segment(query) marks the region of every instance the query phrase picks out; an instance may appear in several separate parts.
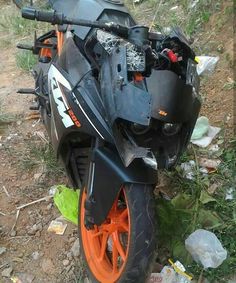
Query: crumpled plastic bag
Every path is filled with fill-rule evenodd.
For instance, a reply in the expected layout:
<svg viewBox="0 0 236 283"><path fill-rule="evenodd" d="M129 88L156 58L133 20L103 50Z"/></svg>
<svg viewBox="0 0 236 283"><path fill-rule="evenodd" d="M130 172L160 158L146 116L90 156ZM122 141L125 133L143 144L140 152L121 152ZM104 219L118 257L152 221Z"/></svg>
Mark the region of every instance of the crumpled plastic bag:
<svg viewBox="0 0 236 283"><path fill-rule="evenodd" d="M209 121L207 117L202 116L197 119L197 120L193 133L191 137L191 143L192 143L200 147L205 148L210 145L213 140L220 131L222 129L218 127L214 127L209 125Z"/></svg>
<svg viewBox="0 0 236 283"><path fill-rule="evenodd" d="M209 74L213 73L213 72L215 69L216 65L219 60L219 57L203 56L197 56L196 59L198 63L197 67L197 71L198 75L202 75Z"/></svg>
<svg viewBox="0 0 236 283"><path fill-rule="evenodd" d="M188 251L192 256L195 261L202 264L204 268L216 268L222 264L223 262L227 257L227 252L222 246L222 245L214 233L208 231L203 229L198 229L188 237L185 241L185 246Z"/></svg>
<svg viewBox="0 0 236 283"><path fill-rule="evenodd" d="M208 131L210 125L209 124L209 119L207 117L203 116L202 116L198 118L192 135L191 138L191 140L196 140L202 138Z"/></svg>
<svg viewBox="0 0 236 283"><path fill-rule="evenodd" d="M78 225L78 208L79 194L79 190L75 191L72 189L66 187L66 186L61 185L57 187L57 190L54 196L54 202L57 207L63 216L68 220L77 225Z"/></svg>

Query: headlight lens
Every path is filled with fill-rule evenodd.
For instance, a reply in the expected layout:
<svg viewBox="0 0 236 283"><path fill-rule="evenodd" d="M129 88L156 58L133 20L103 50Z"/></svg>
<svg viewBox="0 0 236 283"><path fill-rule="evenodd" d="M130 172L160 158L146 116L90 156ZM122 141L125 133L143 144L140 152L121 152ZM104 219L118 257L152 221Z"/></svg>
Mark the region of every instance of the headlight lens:
<svg viewBox="0 0 236 283"><path fill-rule="evenodd" d="M165 123L163 126L162 130L163 134L167 136L171 136L176 134L180 131L181 125L182 124L175 124L169 123Z"/></svg>

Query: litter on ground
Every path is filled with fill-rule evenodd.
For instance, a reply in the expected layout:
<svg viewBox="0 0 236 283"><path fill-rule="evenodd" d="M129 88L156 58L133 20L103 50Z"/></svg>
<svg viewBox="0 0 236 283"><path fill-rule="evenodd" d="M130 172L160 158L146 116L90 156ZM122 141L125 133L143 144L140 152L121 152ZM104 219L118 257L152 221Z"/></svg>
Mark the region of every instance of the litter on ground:
<svg viewBox="0 0 236 283"><path fill-rule="evenodd" d="M191 142L196 145L200 147L204 148L208 147L219 132L220 132L221 128L217 127L210 126L208 118L202 116L198 118L198 119L191 138Z"/></svg>
<svg viewBox="0 0 236 283"><path fill-rule="evenodd" d="M219 57L203 56L198 56L197 55L196 60L198 63L197 67L197 71L198 75L205 75L212 74L215 69L216 65L219 60Z"/></svg>
<svg viewBox="0 0 236 283"><path fill-rule="evenodd" d="M54 196L54 202L56 206L64 217L68 220L77 225L78 225L78 208L79 194L79 190L75 191L74 190L62 185L59 185Z"/></svg>
<svg viewBox="0 0 236 283"><path fill-rule="evenodd" d="M64 235L65 231L67 227L67 224L65 224L60 221L53 220L53 222L52 220L48 228L48 232L50 232L54 233L58 235Z"/></svg>
<svg viewBox="0 0 236 283"><path fill-rule="evenodd" d="M234 198L235 189L234 188L231 188L227 189L226 193L225 200L233 200Z"/></svg>
<svg viewBox="0 0 236 283"><path fill-rule="evenodd" d="M152 273L151 275L148 283L157 283L155 282L162 283L187 283L191 282L192 278L193 277L189 275L184 271L186 271L184 266L178 261L177 260L174 264L170 259L169 261L171 265L172 266L165 266L160 273Z"/></svg>
<svg viewBox="0 0 236 283"><path fill-rule="evenodd" d="M185 241L185 246L188 251L192 256L194 260L198 263L201 263L205 269L208 268L216 268L220 266L227 257L227 251L223 248L221 243L218 239L215 234L206 230L202 229L198 229L188 237Z"/></svg>

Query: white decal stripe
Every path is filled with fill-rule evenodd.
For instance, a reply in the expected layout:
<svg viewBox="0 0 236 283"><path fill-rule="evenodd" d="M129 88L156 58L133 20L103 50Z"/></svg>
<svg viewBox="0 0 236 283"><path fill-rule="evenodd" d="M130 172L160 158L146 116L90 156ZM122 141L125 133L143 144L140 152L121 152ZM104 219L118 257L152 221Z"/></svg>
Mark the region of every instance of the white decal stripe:
<svg viewBox="0 0 236 283"><path fill-rule="evenodd" d="M65 100L63 91L62 90L60 85L58 85L59 88L61 92L62 96L61 96L67 110L69 110L69 107L66 100ZM57 81L57 83L58 83L58 82Z"/></svg>
<svg viewBox="0 0 236 283"><path fill-rule="evenodd" d="M57 109L62 119L62 122L66 128L73 127L74 123L69 115L68 113L67 115L68 106L63 96L59 83L71 91L71 87L69 83L63 76L56 68L53 64L50 68L48 76L49 82L49 89L51 89L52 93L52 95L57 106ZM54 86L55 82L57 84L55 88ZM51 88L50 86L51 83Z"/></svg>
<svg viewBox="0 0 236 283"><path fill-rule="evenodd" d="M81 110L87 119L93 127L95 130L99 135L103 140L104 138L101 134L97 129L90 119L87 115L86 113L80 104L78 100L76 101Z"/></svg>
<svg viewBox="0 0 236 283"><path fill-rule="evenodd" d="M61 83L64 86L71 91L72 89L70 84L65 78L54 65L51 65L49 72L49 77L55 77L57 81Z"/></svg>

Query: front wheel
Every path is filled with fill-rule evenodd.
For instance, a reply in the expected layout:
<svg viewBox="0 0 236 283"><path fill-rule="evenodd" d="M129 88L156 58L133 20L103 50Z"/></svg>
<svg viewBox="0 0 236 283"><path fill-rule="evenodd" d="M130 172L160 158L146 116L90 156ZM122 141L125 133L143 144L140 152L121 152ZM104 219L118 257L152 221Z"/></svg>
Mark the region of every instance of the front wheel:
<svg viewBox="0 0 236 283"><path fill-rule="evenodd" d="M79 235L82 255L85 261L86 268L92 282L111 283L133 283L144 283L150 273L155 254L155 213L153 192L153 188L147 185L131 184L123 187L114 203L112 208L104 223L99 226L95 226L93 230L87 230L84 224L85 211L84 206L86 198L86 194L85 190L81 191L79 207Z"/></svg>

